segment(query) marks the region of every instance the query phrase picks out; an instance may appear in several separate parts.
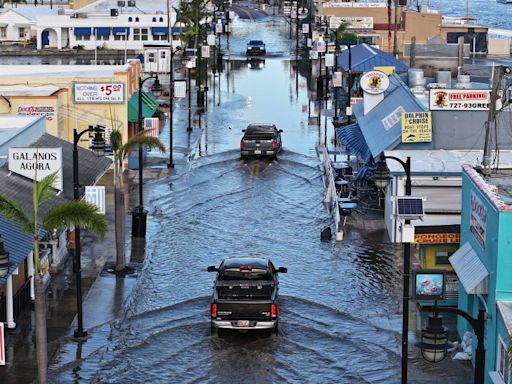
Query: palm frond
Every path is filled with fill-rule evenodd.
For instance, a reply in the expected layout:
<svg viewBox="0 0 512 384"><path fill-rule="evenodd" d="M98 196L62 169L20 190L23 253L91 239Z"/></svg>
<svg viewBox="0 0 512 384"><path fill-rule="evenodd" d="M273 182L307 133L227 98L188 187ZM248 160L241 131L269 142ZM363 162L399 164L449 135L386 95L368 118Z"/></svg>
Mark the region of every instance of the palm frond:
<svg viewBox="0 0 512 384"><path fill-rule="evenodd" d="M114 153L117 158L122 159L123 157L123 152L122 135L121 131L118 129L113 129L110 135L110 142Z"/></svg>
<svg viewBox="0 0 512 384"><path fill-rule="evenodd" d="M43 178L41 181L35 182L34 191L34 204L38 207L48 200L51 196L51 192L53 191L53 185L56 181L58 177L58 172L55 172Z"/></svg>
<svg viewBox="0 0 512 384"><path fill-rule="evenodd" d="M33 233L34 226L32 222L31 222L21 206L12 200L3 195L0 194L0 215L19 224L24 232L29 233Z"/></svg>
<svg viewBox="0 0 512 384"><path fill-rule="evenodd" d="M138 133L127 141L124 146L124 155L134 150L139 148L139 145L145 146L151 149L154 148L158 149L161 152L165 152L166 149L164 144L160 140L159 138L145 136L143 131Z"/></svg>
<svg viewBox="0 0 512 384"><path fill-rule="evenodd" d="M105 217L99 212L97 207L83 201L73 201L61 204L51 209L43 219L43 228L49 230L62 230L71 226L77 226L81 228L90 230L97 234L102 239L103 239L108 229L108 222Z"/></svg>

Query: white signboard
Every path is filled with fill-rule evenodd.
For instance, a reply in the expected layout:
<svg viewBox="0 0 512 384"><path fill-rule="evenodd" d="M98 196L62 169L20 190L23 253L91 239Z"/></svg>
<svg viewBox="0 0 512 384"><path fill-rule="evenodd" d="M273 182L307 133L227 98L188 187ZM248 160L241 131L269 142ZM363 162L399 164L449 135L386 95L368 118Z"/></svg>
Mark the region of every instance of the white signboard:
<svg viewBox="0 0 512 384"><path fill-rule="evenodd" d="M62 163L62 147L56 148L9 148L8 170L10 171L34 180L40 181L45 177L53 173L58 172L58 177L53 187L58 190L63 190Z"/></svg>
<svg viewBox="0 0 512 384"><path fill-rule="evenodd" d="M209 58L210 56L210 47L207 45L201 47L201 56L204 58Z"/></svg>
<svg viewBox="0 0 512 384"><path fill-rule="evenodd" d="M187 87L186 80L175 80L174 83L174 97L179 98L185 98L187 94Z"/></svg>
<svg viewBox="0 0 512 384"><path fill-rule="evenodd" d="M328 67L333 67L335 63L335 55L332 53L329 53L325 54L325 66Z"/></svg>
<svg viewBox="0 0 512 384"><path fill-rule="evenodd" d="M5 365L6 361L5 356L5 342L4 323L2 322L0 322L0 365Z"/></svg>
<svg viewBox="0 0 512 384"><path fill-rule="evenodd" d="M216 45L216 38L214 34L209 34L207 37L207 44L210 46Z"/></svg>
<svg viewBox="0 0 512 384"><path fill-rule="evenodd" d="M216 23L215 28L216 33L219 34L223 32L223 27L222 23Z"/></svg>
<svg viewBox="0 0 512 384"><path fill-rule="evenodd" d="M42 115L46 116L46 121L51 121L54 119L55 111L55 107L52 105L19 105L17 108L17 114L24 116L37 116Z"/></svg>
<svg viewBox="0 0 512 384"><path fill-rule="evenodd" d="M104 214L106 213L105 194L105 186L85 186L85 201L97 207L100 213Z"/></svg>
<svg viewBox="0 0 512 384"><path fill-rule="evenodd" d="M123 103L125 99L124 83L74 83L74 103Z"/></svg>
<svg viewBox="0 0 512 384"><path fill-rule="evenodd" d="M431 110L488 110L489 108L491 90L485 90L440 89L430 89L430 101L429 106Z"/></svg>
<svg viewBox="0 0 512 384"><path fill-rule="evenodd" d="M401 122L401 115L406 112L404 108L401 106L399 106L392 112L384 118L381 121L386 131L388 130L396 124L400 122Z"/></svg>
<svg viewBox="0 0 512 384"><path fill-rule="evenodd" d="M332 81L333 87L341 87L342 85L342 72L338 71L339 72L334 72L333 80Z"/></svg>
<svg viewBox="0 0 512 384"><path fill-rule="evenodd" d="M483 203L474 191L471 191L471 201L470 224L470 230L476 240L485 251L486 245L486 232L487 210Z"/></svg>
<svg viewBox="0 0 512 384"><path fill-rule="evenodd" d="M375 70L364 73L360 80L360 85L364 92L375 95L382 93L389 87L390 83L389 78L384 72Z"/></svg>
<svg viewBox="0 0 512 384"><path fill-rule="evenodd" d="M316 50L318 53L322 53L326 51L326 45L325 41L317 41L316 44Z"/></svg>
<svg viewBox="0 0 512 384"><path fill-rule="evenodd" d="M302 23L302 33L307 34L309 34L309 25L308 23L304 23L303 25Z"/></svg>
<svg viewBox="0 0 512 384"><path fill-rule="evenodd" d="M336 29L342 24L347 24L346 29L373 29L374 26L373 17L353 17L343 16L341 17L331 16L329 20L329 25L331 29Z"/></svg>

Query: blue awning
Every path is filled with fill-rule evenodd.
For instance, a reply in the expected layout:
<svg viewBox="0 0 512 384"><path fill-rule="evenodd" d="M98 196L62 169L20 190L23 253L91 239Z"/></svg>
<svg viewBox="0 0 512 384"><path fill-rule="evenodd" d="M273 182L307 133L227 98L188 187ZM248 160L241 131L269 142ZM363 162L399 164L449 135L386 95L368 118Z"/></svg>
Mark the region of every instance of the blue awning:
<svg viewBox="0 0 512 384"><path fill-rule="evenodd" d="M74 30L74 35L77 36L90 36L91 34L91 28L77 27L75 27Z"/></svg>
<svg viewBox="0 0 512 384"><path fill-rule="evenodd" d="M350 152L355 155L359 156L363 161L367 162L371 158L371 153L369 148L358 124L356 123L337 129L336 132L339 141L346 145Z"/></svg>
<svg viewBox="0 0 512 384"><path fill-rule="evenodd" d="M124 35L128 36L129 34L129 27L113 27L112 30L113 34L116 35Z"/></svg>
<svg viewBox="0 0 512 384"><path fill-rule="evenodd" d="M168 35L168 28L166 27L153 27L151 28L152 32L152 35Z"/></svg>
<svg viewBox="0 0 512 384"><path fill-rule="evenodd" d="M109 27L97 27L99 28L95 28L95 35L98 36L109 36L111 28Z"/></svg>
<svg viewBox="0 0 512 384"><path fill-rule="evenodd" d="M185 28L179 27L172 27L172 33L173 35L182 34L184 29Z"/></svg>

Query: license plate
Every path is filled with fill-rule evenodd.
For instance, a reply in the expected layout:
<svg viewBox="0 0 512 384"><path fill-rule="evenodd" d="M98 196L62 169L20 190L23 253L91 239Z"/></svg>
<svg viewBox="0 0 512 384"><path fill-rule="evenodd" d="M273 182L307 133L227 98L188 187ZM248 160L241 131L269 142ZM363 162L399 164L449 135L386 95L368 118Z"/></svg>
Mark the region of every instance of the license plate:
<svg viewBox="0 0 512 384"><path fill-rule="evenodd" d="M240 327L248 327L250 323L249 320L238 320L237 322L237 326Z"/></svg>
<svg viewBox="0 0 512 384"><path fill-rule="evenodd" d="M261 154L261 150L255 150L254 153L257 154Z"/></svg>

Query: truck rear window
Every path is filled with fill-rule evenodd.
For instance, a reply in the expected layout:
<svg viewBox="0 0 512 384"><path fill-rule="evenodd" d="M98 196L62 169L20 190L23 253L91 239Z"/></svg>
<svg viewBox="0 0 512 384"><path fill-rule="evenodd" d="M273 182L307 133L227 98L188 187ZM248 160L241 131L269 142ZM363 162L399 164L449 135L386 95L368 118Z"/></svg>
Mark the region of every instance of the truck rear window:
<svg viewBox="0 0 512 384"><path fill-rule="evenodd" d="M240 270L238 269L226 269L219 274L218 279L222 281L237 280L265 280L272 281L273 279L269 272L265 269Z"/></svg>

